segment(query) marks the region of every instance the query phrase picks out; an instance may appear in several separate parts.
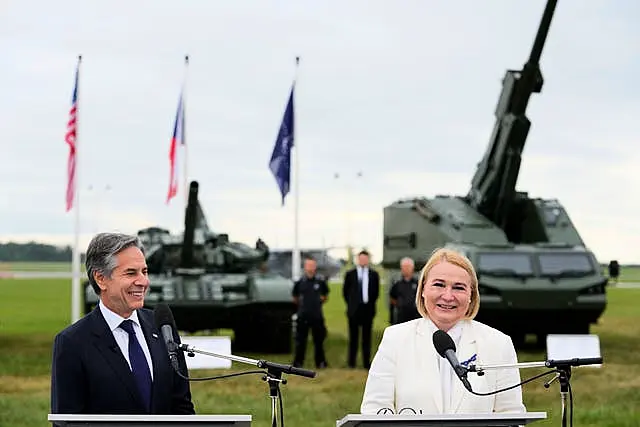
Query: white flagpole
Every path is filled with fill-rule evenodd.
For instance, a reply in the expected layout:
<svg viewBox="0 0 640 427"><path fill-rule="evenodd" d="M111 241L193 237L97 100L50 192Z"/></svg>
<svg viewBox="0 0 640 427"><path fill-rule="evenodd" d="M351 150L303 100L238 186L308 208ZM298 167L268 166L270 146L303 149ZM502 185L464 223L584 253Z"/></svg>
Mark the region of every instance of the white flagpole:
<svg viewBox="0 0 640 427"><path fill-rule="evenodd" d="M295 152L293 157L294 167L294 242L292 254L292 277L295 282L300 278L301 258L299 243L299 185L300 181L299 172L299 141L297 138L297 124L295 106L295 90L294 88L293 117L294 124L293 128L294 146ZM296 69L294 81L294 85L297 85L299 58L299 56L296 56Z"/></svg>
<svg viewBox="0 0 640 427"><path fill-rule="evenodd" d="M187 162L188 154L188 150L186 126L186 105L187 79L189 60L189 55L185 55L185 68L182 92L182 115L183 123L182 121L183 147L183 173L184 203L185 211L187 206L189 189Z"/></svg>
<svg viewBox="0 0 640 427"><path fill-rule="evenodd" d="M74 194L74 235L72 253L72 302L72 312L71 320L73 324L80 319L80 277L81 273L80 268L80 254L79 245L80 225L79 188L80 165L79 152L80 154L79 145L78 131L80 120L79 121L80 89L80 64L83 56L79 54L78 59L76 97L76 121L75 158Z"/></svg>

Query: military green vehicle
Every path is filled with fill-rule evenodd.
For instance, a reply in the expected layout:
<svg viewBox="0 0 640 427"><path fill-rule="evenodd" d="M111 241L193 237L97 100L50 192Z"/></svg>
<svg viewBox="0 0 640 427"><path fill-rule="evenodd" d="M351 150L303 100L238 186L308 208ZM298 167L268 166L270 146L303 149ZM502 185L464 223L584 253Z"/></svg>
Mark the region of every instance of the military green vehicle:
<svg viewBox="0 0 640 427"><path fill-rule="evenodd" d="M596 257L586 246L562 204L557 200L530 197L526 192L516 191L522 152L531 123L525 113L531 94L541 92L543 80L539 67L539 61L557 1L549 1L546 6L529 60L520 71L508 70L503 81L503 88L495 113L497 120L489 146L473 177L470 190L466 196L439 195L432 198L414 198L398 200L383 209L383 267L396 275L402 257L408 256L414 259L417 268L421 268L434 249L441 247L450 247L465 253L473 263L479 274L481 305L477 319L508 333L519 347L527 334L536 334L539 346L544 344L546 333L589 333L590 324L596 323L606 307L606 287L609 281L602 273Z"/></svg>
<svg viewBox="0 0 640 427"><path fill-rule="evenodd" d="M150 286L144 305L149 308L160 302L168 304L172 310L178 329L190 333L206 330L229 329L234 330L233 351L269 353L290 353L292 345L292 315L296 312L291 297L292 281L279 274L269 273L265 267L269 254L269 247L259 238L254 248L242 243L230 241L228 235L215 233L210 230L198 199L198 183L194 180L190 185L185 217L184 233L180 236L171 234L165 228L153 227L138 231L138 235L145 246L145 254L150 280ZM85 285L85 310L91 310L97 302L97 297L87 281Z"/></svg>

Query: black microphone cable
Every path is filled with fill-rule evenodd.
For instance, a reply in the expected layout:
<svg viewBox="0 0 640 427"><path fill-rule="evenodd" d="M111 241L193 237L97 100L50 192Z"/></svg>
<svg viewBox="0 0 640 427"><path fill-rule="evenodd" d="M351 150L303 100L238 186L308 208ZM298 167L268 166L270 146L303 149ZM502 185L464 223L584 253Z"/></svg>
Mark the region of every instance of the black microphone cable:
<svg viewBox="0 0 640 427"><path fill-rule="evenodd" d="M192 378L184 375L180 372L176 370L176 374L181 378L191 382L212 380L221 379L251 374L261 374L266 375L267 371L260 370L256 370L244 371L228 374L208 377L202 377Z"/></svg>
<svg viewBox="0 0 640 427"><path fill-rule="evenodd" d="M491 392L483 393L476 392L472 390L467 390L471 393L477 396L487 396L503 392L520 386L545 376L556 373L560 375L561 371L557 369L554 369L549 371L536 375L526 380L514 385ZM568 383L569 401L569 417L570 419L569 426L573 427L573 395L571 385L572 384ZM551 380L544 384L544 388L549 388ZM566 418L563 421L563 427L566 426ZM567 417L565 412L564 417Z"/></svg>
<svg viewBox="0 0 640 427"><path fill-rule="evenodd" d="M504 388L490 392L485 393L481 393L470 390L468 391L471 393L478 396L488 396L506 391L513 389L535 380L542 377L558 372L557 370L552 370L550 371L541 373L530 378L515 385Z"/></svg>

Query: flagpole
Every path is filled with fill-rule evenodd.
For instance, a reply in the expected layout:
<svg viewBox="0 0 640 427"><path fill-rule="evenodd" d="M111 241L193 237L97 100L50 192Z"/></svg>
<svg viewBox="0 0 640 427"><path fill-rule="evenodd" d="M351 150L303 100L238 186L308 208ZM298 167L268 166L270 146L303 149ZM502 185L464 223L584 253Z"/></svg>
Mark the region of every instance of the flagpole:
<svg viewBox="0 0 640 427"><path fill-rule="evenodd" d="M185 68L182 93L182 115L183 159L183 183L184 203L185 211L188 201L189 188L187 163L188 155L188 147L186 133L186 97L187 79L189 60L189 55L185 55Z"/></svg>
<svg viewBox="0 0 640 427"><path fill-rule="evenodd" d="M299 140L297 139L296 132L297 127L295 124L296 120L294 114L293 139L294 143L292 148L296 150L293 157L294 167L294 242L292 254L292 277L295 282L300 278L301 258L299 242L299 185L300 181L299 176ZM294 85L297 84L299 60L299 56L296 56L296 66L294 80ZM295 97L295 91L293 96Z"/></svg>
<svg viewBox="0 0 640 427"><path fill-rule="evenodd" d="M76 122L75 126L76 130L75 145L75 174L73 183L74 187L74 235L72 253L72 302L72 312L71 320L73 324L80 319L80 261L79 241L80 229L80 210L79 203L80 199L79 190L80 163L79 158L78 142L79 114L79 93L80 95L79 84L80 78L79 78L82 55L78 55L77 75L76 86L76 107L75 118Z"/></svg>

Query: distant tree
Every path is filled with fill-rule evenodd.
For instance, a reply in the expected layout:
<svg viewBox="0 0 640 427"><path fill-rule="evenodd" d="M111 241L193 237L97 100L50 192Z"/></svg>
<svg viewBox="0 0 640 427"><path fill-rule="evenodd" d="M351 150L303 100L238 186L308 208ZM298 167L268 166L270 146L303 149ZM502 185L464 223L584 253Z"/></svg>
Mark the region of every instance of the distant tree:
<svg viewBox="0 0 640 427"><path fill-rule="evenodd" d="M72 262L72 248L69 246L63 246L63 247L34 242L22 243L9 242L7 243L0 243L0 262Z"/></svg>

